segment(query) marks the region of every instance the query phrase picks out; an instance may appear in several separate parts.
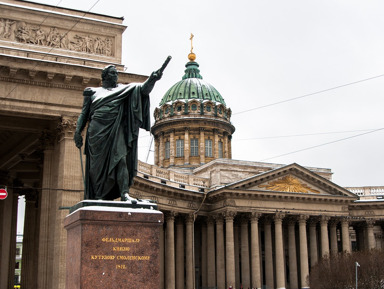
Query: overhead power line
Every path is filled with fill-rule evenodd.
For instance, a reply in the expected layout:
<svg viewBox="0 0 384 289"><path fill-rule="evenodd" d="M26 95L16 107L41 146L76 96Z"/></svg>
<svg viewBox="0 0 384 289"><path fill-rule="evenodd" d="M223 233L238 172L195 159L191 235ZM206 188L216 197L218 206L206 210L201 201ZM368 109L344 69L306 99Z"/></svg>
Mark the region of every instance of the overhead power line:
<svg viewBox="0 0 384 289"><path fill-rule="evenodd" d="M354 138L379 131L384 130L384 128L380 128L371 131L359 134L344 138L329 142L305 148L291 152L279 155L272 157L266 158L259 161L264 161L273 159L284 156L300 152L312 149L323 146L339 142Z"/></svg>
<svg viewBox="0 0 384 289"><path fill-rule="evenodd" d="M236 115L256 110L264 108L269 107L288 102L307 97L323 93L341 88L364 82L378 78L383 77L384 75L384 74L382 74L376 76L356 81L341 85L326 89L311 93L296 97L291 98L277 102L249 109L234 113L231 115Z"/></svg>
<svg viewBox="0 0 384 289"><path fill-rule="evenodd" d="M300 137L312 136L323 135L335 134L348 133L366 131L372 131L376 129L362 129L360 130L353 130L345 131L325 132L314 133L298 134L287 135L275 136L270 136L260 137L241 139L234 139L231 141L245 141L254 140L273 139L285 138Z"/></svg>

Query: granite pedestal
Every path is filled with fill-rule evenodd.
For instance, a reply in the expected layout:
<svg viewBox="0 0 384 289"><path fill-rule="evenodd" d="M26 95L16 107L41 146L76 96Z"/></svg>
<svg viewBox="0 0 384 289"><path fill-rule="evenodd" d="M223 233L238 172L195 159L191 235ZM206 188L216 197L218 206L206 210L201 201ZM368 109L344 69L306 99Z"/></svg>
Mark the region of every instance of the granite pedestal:
<svg viewBox="0 0 384 289"><path fill-rule="evenodd" d="M64 226L67 231L66 289L92 289L149 288L160 288L160 248L159 244L160 232L163 222L163 214L159 211L151 209L130 208L128 204L127 207L86 206L81 207L66 217L64 221Z"/></svg>

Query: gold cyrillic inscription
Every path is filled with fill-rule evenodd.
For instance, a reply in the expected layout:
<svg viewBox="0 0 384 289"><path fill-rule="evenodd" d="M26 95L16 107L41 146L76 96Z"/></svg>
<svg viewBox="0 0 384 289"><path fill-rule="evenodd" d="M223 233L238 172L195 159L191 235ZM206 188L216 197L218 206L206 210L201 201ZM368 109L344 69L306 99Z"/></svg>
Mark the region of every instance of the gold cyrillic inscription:
<svg viewBox="0 0 384 289"><path fill-rule="evenodd" d="M118 243L136 243L140 242L140 239L124 238L102 238L102 242L106 242L109 243L107 242Z"/></svg>
<svg viewBox="0 0 384 289"><path fill-rule="evenodd" d="M114 260L116 256L110 255L91 255L91 259L94 260Z"/></svg>
<svg viewBox="0 0 384 289"><path fill-rule="evenodd" d="M113 251L129 251L130 249L130 247L113 247Z"/></svg>

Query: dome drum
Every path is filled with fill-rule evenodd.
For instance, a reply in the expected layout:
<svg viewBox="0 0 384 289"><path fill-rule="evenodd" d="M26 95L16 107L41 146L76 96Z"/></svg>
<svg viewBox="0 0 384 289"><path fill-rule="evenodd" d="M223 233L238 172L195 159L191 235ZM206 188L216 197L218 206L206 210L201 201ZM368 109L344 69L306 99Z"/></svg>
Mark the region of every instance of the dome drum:
<svg viewBox="0 0 384 289"><path fill-rule="evenodd" d="M224 119L230 121L232 110L221 103L216 103L212 101L199 101L197 100L185 101L178 100L170 104L166 103L159 108L156 108L154 112L154 117L156 121L158 121L180 115L204 115L213 116Z"/></svg>

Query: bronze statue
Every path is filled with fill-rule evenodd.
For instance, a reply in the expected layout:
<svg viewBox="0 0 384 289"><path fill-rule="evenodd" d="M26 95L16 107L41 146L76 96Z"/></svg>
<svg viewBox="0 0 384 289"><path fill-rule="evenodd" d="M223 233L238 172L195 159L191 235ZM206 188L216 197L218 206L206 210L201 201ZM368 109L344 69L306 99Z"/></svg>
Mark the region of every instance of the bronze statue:
<svg viewBox="0 0 384 289"><path fill-rule="evenodd" d="M80 149L84 143L81 134L88 121L84 151L86 156L85 185L85 194L84 199L99 200L111 200L121 197L121 201L130 201L135 204L137 200L128 196L129 189L137 172L137 141L140 127L150 131L150 104L149 95L155 84L162 76L163 71L172 57L168 57L166 61L160 69L152 73L148 79L142 84L131 84L125 85L117 83L118 77L118 72L113 64L108 66L102 71L102 87L86 88L83 93L84 99L82 111L78 118L74 139L76 146Z"/></svg>

